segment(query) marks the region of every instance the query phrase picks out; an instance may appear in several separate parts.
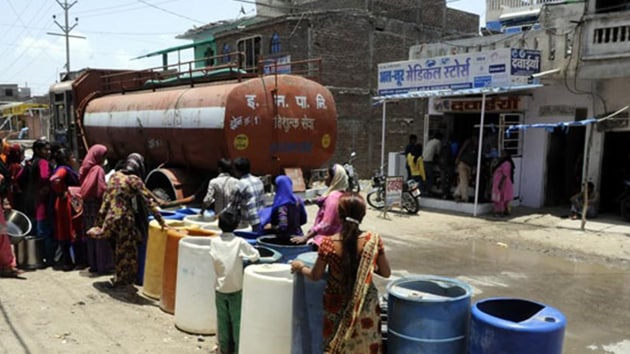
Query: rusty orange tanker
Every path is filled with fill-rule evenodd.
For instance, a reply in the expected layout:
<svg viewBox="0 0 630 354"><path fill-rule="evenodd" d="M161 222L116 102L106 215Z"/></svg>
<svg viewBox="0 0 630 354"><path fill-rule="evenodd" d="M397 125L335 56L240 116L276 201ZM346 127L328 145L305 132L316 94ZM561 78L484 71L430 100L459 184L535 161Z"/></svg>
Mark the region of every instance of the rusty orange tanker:
<svg viewBox="0 0 630 354"><path fill-rule="evenodd" d="M307 170L322 167L334 153L337 130L335 102L329 90L315 81L292 75L273 75L231 80L144 89L137 84L131 87L129 82L142 82L145 87L149 76L139 72L120 72L100 70L88 70L73 80L70 90L76 102L75 111L67 114L76 118L64 122L60 106L53 109L57 116L53 129L67 126L67 142L80 150L97 143L105 145L109 148L108 159L113 160L122 159L132 152L138 152L144 155L150 166L159 167L151 172L147 183L166 189L170 198L179 198L186 192L182 186L194 184L213 172L219 158L247 157L251 161L253 174L279 174L286 167L298 167ZM59 93L52 86L51 91L52 104Z"/></svg>

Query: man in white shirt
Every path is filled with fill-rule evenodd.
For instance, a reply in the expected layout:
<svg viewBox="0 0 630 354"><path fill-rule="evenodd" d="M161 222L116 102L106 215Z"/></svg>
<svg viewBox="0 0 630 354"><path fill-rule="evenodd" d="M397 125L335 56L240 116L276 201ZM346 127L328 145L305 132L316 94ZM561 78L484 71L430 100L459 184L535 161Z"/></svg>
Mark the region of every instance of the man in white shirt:
<svg viewBox="0 0 630 354"><path fill-rule="evenodd" d="M437 156L440 152L442 136L441 132L436 132L432 138L426 143L423 153L423 157L424 167L426 175L425 192L429 196L434 183L434 168L437 158Z"/></svg>

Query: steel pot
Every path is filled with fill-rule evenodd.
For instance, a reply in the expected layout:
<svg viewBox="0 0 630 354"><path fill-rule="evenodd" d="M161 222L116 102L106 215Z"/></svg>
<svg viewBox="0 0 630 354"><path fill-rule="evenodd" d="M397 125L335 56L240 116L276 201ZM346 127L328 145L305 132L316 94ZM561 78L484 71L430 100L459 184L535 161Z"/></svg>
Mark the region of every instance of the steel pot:
<svg viewBox="0 0 630 354"><path fill-rule="evenodd" d="M39 269L44 267L43 259L44 257L44 238L38 238L34 236L26 236L21 239L23 240L15 245L15 251L17 264L20 269Z"/></svg>

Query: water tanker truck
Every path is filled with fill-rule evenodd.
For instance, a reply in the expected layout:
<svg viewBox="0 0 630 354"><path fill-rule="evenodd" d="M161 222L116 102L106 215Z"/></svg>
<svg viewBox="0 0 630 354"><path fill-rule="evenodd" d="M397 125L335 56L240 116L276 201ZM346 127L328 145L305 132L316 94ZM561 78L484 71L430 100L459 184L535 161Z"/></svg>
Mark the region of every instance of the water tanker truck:
<svg viewBox="0 0 630 354"><path fill-rule="evenodd" d="M247 76L207 82L188 80L184 83L171 80L168 85L161 85L165 80L157 80L154 73L147 71L123 71L87 69L69 83L62 82L51 87L52 122L51 131L75 149L80 157L92 144L102 144L108 147L108 161L124 159L130 152L138 152L144 156L150 171L146 179L147 186L173 201L191 193L216 170L217 161L222 158L246 157L251 161L252 173L259 175L277 175L285 168L300 168L306 171L322 167L334 153L337 126L335 102L329 90L315 81L300 76L288 75Z"/></svg>

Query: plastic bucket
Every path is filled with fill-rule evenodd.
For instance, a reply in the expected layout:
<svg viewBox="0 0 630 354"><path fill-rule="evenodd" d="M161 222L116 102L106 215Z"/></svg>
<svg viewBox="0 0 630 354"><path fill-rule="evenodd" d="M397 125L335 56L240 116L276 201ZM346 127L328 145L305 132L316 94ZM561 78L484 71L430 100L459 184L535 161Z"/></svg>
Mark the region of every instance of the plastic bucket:
<svg viewBox="0 0 630 354"><path fill-rule="evenodd" d="M324 289L326 285L326 277L317 281L313 281L300 274L294 275L293 292L294 290L293 302L292 333L291 354L318 354L323 353L323 303L322 301ZM306 252L297 256L296 259L303 262L307 266L312 267L317 259L317 252Z"/></svg>
<svg viewBox="0 0 630 354"><path fill-rule="evenodd" d="M555 308L539 303L523 299L505 298L490 298L479 301L473 305L470 331L469 354L507 353L514 354L561 354L562 352L566 320L565 316Z"/></svg>
<svg viewBox="0 0 630 354"><path fill-rule="evenodd" d="M209 254L212 237L188 237L181 238L179 243L175 306L174 310L175 326L185 332L196 334L212 334L217 332L217 326L215 295L215 285L216 277L212 259Z"/></svg>
<svg viewBox="0 0 630 354"><path fill-rule="evenodd" d="M170 313L174 313L175 302L176 298L177 270L179 247L179 242L183 237L190 236L214 236L217 234L209 230L197 229L172 229L167 231L167 238L165 248L162 281L162 290L160 298L160 308L165 312Z"/></svg>
<svg viewBox="0 0 630 354"><path fill-rule="evenodd" d="M291 348L291 322L292 311L287 309L287 304L292 304L293 294L292 286L293 278L288 264L273 263L275 264L256 264L245 268L244 274L242 300L240 328L239 354L268 354L289 353Z"/></svg>
<svg viewBox="0 0 630 354"><path fill-rule="evenodd" d="M387 285L388 297L388 326L387 347L389 353L406 354L436 353L447 354L465 354L470 311L470 303L472 291L470 286L456 279L433 276L411 276L398 279L391 282Z"/></svg>
<svg viewBox="0 0 630 354"><path fill-rule="evenodd" d="M146 255L143 278L143 286L142 290L143 294L151 298L159 299L162 291L162 281L166 243L167 237L167 231L162 229L158 222L154 220L149 223L148 238L146 248ZM183 222L175 220L166 220L166 224L172 227L179 228L183 228Z"/></svg>
<svg viewBox="0 0 630 354"><path fill-rule="evenodd" d="M286 263L294 259L299 255L303 253L312 251L313 247L308 244L294 244L288 239L281 239L274 235L265 235L257 238L257 244L273 249L281 253L282 257L280 260L281 263Z"/></svg>

